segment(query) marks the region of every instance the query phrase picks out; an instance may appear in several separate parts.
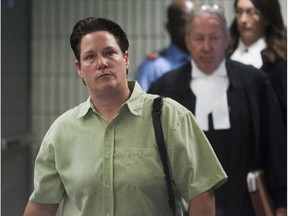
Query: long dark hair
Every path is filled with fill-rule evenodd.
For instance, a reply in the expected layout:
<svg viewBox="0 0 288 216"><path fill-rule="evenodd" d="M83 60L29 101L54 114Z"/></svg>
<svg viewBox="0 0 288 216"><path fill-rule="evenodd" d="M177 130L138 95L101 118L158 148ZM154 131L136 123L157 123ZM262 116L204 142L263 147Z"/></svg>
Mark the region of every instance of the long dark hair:
<svg viewBox="0 0 288 216"><path fill-rule="evenodd" d="M267 48L263 51L263 55L267 58L269 62L273 62L278 59L287 60L287 29L284 23L283 18L281 14L280 5L278 0L251 0L254 6L260 11L262 16L266 20L267 24L264 34L264 37L267 44ZM227 55L230 57L237 47L239 42L240 34L237 27L237 22L235 17L232 23L230 29L231 41L227 50ZM234 4L234 8L236 11L238 0L235 0Z"/></svg>

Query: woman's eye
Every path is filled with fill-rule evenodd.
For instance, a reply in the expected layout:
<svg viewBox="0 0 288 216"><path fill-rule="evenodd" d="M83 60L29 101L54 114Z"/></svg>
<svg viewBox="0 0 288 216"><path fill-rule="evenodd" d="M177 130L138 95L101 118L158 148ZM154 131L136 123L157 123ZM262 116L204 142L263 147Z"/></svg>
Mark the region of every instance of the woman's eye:
<svg viewBox="0 0 288 216"><path fill-rule="evenodd" d="M108 50L110 51L106 51L105 54L106 56L110 56L114 54L116 52L112 50Z"/></svg>
<svg viewBox="0 0 288 216"><path fill-rule="evenodd" d="M95 57L95 56L91 54L84 57L86 58L83 58L87 61L93 61Z"/></svg>

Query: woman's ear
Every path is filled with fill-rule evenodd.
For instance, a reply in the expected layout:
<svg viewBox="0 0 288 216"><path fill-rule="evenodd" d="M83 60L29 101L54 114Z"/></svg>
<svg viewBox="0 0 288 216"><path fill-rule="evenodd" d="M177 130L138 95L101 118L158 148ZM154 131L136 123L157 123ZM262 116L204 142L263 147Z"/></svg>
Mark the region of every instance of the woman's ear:
<svg viewBox="0 0 288 216"><path fill-rule="evenodd" d="M79 76L82 77L81 66L79 61L77 60L75 60L75 65Z"/></svg>
<svg viewBox="0 0 288 216"><path fill-rule="evenodd" d="M126 68L128 72L129 62L129 58L128 51L125 51L124 56L126 63Z"/></svg>

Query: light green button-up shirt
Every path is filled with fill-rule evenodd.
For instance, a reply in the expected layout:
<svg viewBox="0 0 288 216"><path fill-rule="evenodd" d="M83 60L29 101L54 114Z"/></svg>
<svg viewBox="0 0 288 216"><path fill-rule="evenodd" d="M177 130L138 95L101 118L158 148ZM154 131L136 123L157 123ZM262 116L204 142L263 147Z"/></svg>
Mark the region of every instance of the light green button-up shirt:
<svg viewBox="0 0 288 216"><path fill-rule="evenodd" d="M60 116L52 125L44 138L35 163L35 188L30 198L31 201L42 203L60 203L64 198L63 215L72 216L102 216L106 215L125 216L166 216L173 215L168 203L167 190L163 170L154 135L151 113L153 99L157 96L144 93L136 82L129 82L129 87L133 91L130 99L123 104L117 116L108 124L94 108L90 99ZM211 188L220 186L227 178L210 145L197 124L191 112L171 99L165 98L163 107L162 118L163 129L169 158L171 165L171 173L177 188L186 201Z"/></svg>

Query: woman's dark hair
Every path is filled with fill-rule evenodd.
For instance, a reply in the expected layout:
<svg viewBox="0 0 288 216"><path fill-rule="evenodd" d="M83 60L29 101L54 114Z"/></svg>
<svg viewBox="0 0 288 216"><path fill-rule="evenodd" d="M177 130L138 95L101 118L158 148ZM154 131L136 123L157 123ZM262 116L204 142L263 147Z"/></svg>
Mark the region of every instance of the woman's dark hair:
<svg viewBox="0 0 288 216"><path fill-rule="evenodd" d="M267 48L263 51L263 55L269 60L267 61L273 62L277 59L287 60L287 30L284 24L283 19L281 15L280 5L278 0L250 0L253 4L260 12L264 19L267 24L264 34L264 37L267 44ZM232 23L231 28L230 26L231 41L227 51L228 56L231 56L236 49L238 45L240 34L237 27L237 22L235 17ZM234 5L235 12L236 11L237 5L238 0L235 0Z"/></svg>
<svg viewBox="0 0 288 216"><path fill-rule="evenodd" d="M106 31L112 34L115 38L122 52L123 53L128 50L129 46L129 42L125 32L122 29L118 24L108 19L102 18L100 18L88 17L77 22L72 31L70 38L70 45L74 53L75 57L79 62L80 58L80 51L81 53L80 46L82 37L89 33L95 32L98 31Z"/></svg>

